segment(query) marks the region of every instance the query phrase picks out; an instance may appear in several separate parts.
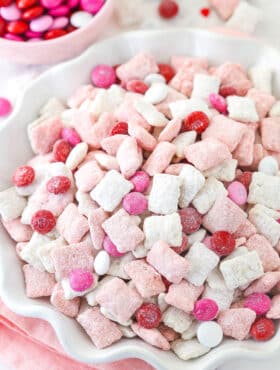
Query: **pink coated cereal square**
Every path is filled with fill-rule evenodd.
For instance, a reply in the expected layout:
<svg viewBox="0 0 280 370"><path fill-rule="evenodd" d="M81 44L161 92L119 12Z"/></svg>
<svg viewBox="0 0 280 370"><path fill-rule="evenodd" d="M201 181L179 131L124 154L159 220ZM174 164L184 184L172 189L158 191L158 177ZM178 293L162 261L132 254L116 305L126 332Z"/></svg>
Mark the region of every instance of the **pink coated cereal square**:
<svg viewBox="0 0 280 370"><path fill-rule="evenodd" d="M36 125L30 127L28 132L31 146L35 154L46 154L52 150L53 146L58 139L60 139L61 132L62 128L62 124L60 120L56 118L50 118L43 121Z"/></svg>
<svg viewBox="0 0 280 370"><path fill-rule="evenodd" d="M85 330L93 342L95 346L99 349L101 349L109 346L120 339L122 337L122 333L117 324L111 321L101 314L100 309L96 307L90 308L82 312L78 315L77 320L80 324Z"/></svg>
<svg viewBox="0 0 280 370"><path fill-rule="evenodd" d="M274 272L267 272L260 278L254 281L244 292L245 296L247 296L254 293L266 293L270 292L272 288L278 284L280 280L280 274L279 270Z"/></svg>
<svg viewBox="0 0 280 370"><path fill-rule="evenodd" d="M171 141L175 138L176 138L180 131L181 130L182 122L180 118L175 118L168 122L168 123L162 131L159 136L158 139L160 142L163 141Z"/></svg>
<svg viewBox="0 0 280 370"><path fill-rule="evenodd" d="M234 238L240 238L244 237L247 239L251 237L253 235L257 233L257 231L254 225L247 219L238 227L238 228L234 233Z"/></svg>
<svg viewBox="0 0 280 370"><path fill-rule="evenodd" d="M216 139L212 137L209 137L204 140L190 145L185 148L185 155L186 159L194 165L197 169L201 171L205 171L213 167L217 166L226 160L231 158L231 154L229 150L227 145Z"/></svg>
<svg viewBox="0 0 280 370"><path fill-rule="evenodd" d="M101 148L101 144L100 144L102 140L103 139L110 135L112 130L116 123L116 120L113 114L109 113L102 113L97 121L92 127L90 133L92 137L92 139L90 145L96 149Z"/></svg>
<svg viewBox="0 0 280 370"><path fill-rule="evenodd" d="M83 111L79 110L73 114L73 126L76 130L83 142L86 142L90 147L94 147L95 141L94 133L92 132L93 126L95 122L91 115L87 111Z"/></svg>
<svg viewBox="0 0 280 370"><path fill-rule="evenodd" d="M94 90L93 86L91 85L81 85L76 89L72 95L68 98L67 103L70 108L79 108L79 107L85 100L90 98L92 93Z"/></svg>
<svg viewBox="0 0 280 370"><path fill-rule="evenodd" d="M125 178L129 178L133 176L137 170L141 167L143 159L142 152L141 148L138 147L136 139L128 136L122 143L119 148L117 154L117 160L122 174Z"/></svg>
<svg viewBox="0 0 280 370"><path fill-rule="evenodd" d="M255 133L253 129L249 128L247 128L239 144L233 153L233 158L237 160L238 160L238 165L241 166L249 166L252 164L254 156L254 149Z"/></svg>
<svg viewBox="0 0 280 370"><path fill-rule="evenodd" d="M161 333L158 329L147 329L142 327L136 323L135 323L131 325L132 330L141 338L146 342L152 345L165 351L171 350L170 349L170 345L168 341Z"/></svg>
<svg viewBox="0 0 280 370"><path fill-rule="evenodd" d="M66 300L64 297L64 291L61 285L61 283L57 283L54 288L50 299L51 303L58 311L63 313L65 315L71 317L75 317L78 315L80 304L80 298L76 297L70 300Z"/></svg>
<svg viewBox="0 0 280 370"><path fill-rule="evenodd" d="M156 173L160 173L162 172L167 168L176 152L176 147L175 145L168 142L163 141L163 142L158 143L154 150L149 157L143 166L143 170L145 171L151 176L155 175Z"/></svg>
<svg viewBox="0 0 280 370"><path fill-rule="evenodd" d="M150 151L154 150L157 144L157 140L145 129L141 126L133 123L134 124L129 123L128 131L130 136L134 137L136 140L139 146L145 150Z"/></svg>
<svg viewBox="0 0 280 370"><path fill-rule="evenodd" d="M122 143L127 137L126 135L116 134L118 135L109 136L101 140L101 146L104 151L108 154L114 156L116 155L119 148Z"/></svg>
<svg viewBox="0 0 280 370"><path fill-rule="evenodd" d="M102 226L105 231L111 240L116 246L119 252L124 253L134 250L138 244L140 244L144 239L144 234L140 228L136 225L131 216L125 211L121 209L114 214L104 222L103 222Z"/></svg>
<svg viewBox="0 0 280 370"><path fill-rule="evenodd" d="M102 227L103 222L108 218L108 214L101 208L98 208L98 209L91 211L88 216L89 227L90 229L90 234L93 245L94 248L98 250L102 249L103 243L105 237L105 233Z"/></svg>
<svg viewBox="0 0 280 370"><path fill-rule="evenodd" d="M266 317L272 319L279 319L280 317L280 294L278 294L273 297L271 301L271 307L269 311L267 312Z"/></svg>
<svg viewBox="0 0 280 370"><path fill-rule="evenodd" d="M206 69L208 68L208 59L199 57L194 58L185 56L180 56L174 55L176 56L172 56L170 62L171 66L177 71L185 64L190 66L192 65L196 65Z"/></svg>
<svg viewBox="0 0 280 370"><path fill-rule="evenodd" d="M253 170L254 171L258 169L259 162L263 159L264 156L268 155L267 151L264 149L263 145L259 143L255 143L253 149L253 160L252 164L248 167L249 170Z"/></svg>
<svg viewBox="0 0 280 370"><path fill-rule="evenodd" d="M203 226L212 233L216 232L221 230L226 231L233 233L246 221L247 215L243 210L228 198L224 196L218 197L214 205L210 210L203 218Z"/></svg>
<svg viewBox="0 0 280 370"><path fill-rule="evenodd" d="M238 4L239 4L240 0L209 0L210 5L214 8L220 17L224 20L226 20L230 18Z"/></svg>
<svg viewBox="0 0 280 370"><path fill-rule="evenodd" d="M167 341L171 342L179 338L179 334L176 331L169 327L163 324L161 324L158 329L162 335L166 338Z"/></svg>
<svg viewBox="0 0 280 370"><path fill-rule="evenodd" d="M180 283L183 278L186 274L189 268L189 264L187 260L183 257L177 254L166 242L162 241L158 241L153 245L152 249L148 252L147 257L147 262L153 266L158 272L171 282L176 284Z"/></svg>
<svg viewBox="0 0 280 370"><path fill-rule="evenodd" d="M87 192L92 191L93 187L97 185L104 175L104 173L99 166L96 161L93 160L88 162L83 165L76 171L75 176L76 184L79 190L83 192Z"/></svg>
<svg viewBox="0 0 280 370"><path fill-rule="evenodd" d="M109 281L104 284L98 291L96 297L96 301L118 320L118 321L123 322L127 322L142 304L143 300L138 292L134 289L130 287L121 279L116 277ZM114 297L114 299L111 298Z"/></svg>
<svg viewBox="0 0 280 370"><path fill-rule="evenodd" d="M176 164L172 164L167 167L165 171L166 175L167 174L178 176L180 175L180 173L184 167L186 165L183 163L180 163Z"/></svg>
<svg viewBox="0 0 280 370"><path fill-rule="evenodd" d="M165 286L162 280L160 275L153 267L149 265L143 260L135 260L137 261L132 261L125 265L124 268L125 271L132 280L136 287L136 288L143 298L148 298L159 294L165 292Z"/></svg>
<svg viewBox="0 0 280 370"><path fill-rule="evenodd" d="M237 340L242 340L246 339L249 333L251 326L255 320L256 316L255 312L247 308L231 308L233 309L228 309L221 312L218 318L218 322L221 326L223 330L224 335L233 338Z"/></svg>
<svg viewBox="0 0 280 370"><path fill-rule="evenodd" d="M260 118L261 119L265 118L275 103L277 99L273 96L267 93L257 89L253 88L248 91L247 96L248 97L254 100L258 114Z"/></svg>
<svg viewBox="0 0 280 370"><path fill-rule="evenodd" d="M195 303L202 293L205 287L201 286L196 286L184 280L177 284L172 284L169 288L168 292L165 297L165 302L177 308L182 310L187 313L189 313L193 311Z"/></svg>
<svg viewBox="0 0 280 370"><path fill-rule="evenodd" d="M210 126L206 129L202 135L202 139L213 137L220 141L228 146L229 151L232 152L239 144L246 129L246 126L243 124L233 120L223 115L217 115L212 118Z"/></svg>
<svg viewBox="0 0 280 370"><path fill-rule="evenodd" d="M169 87L169 89L167 97L161 102L155 105L159 112L163 113L166 117L171 118L172 116L169 106L169 104L179 100L184 100L186 99L185 95L182 94L176 90L171 87Z"/></svg>
<svg viewBox="0 0 280 370"><path fill-rule="evenodd" d="M115 116L118 121L128 122L132 122L142 127L147 130L149 130L150 126L148 122L137 112L134 106L134 102L142 96L140 95L133 95L129 93L127 93L124 101L116 110L114 113Z"/></svg>
<svg viewBox="0 0 280 370"><path fill-rule="evenodd" d="M26 293L27 297L31 298L46 297L51 295L56 283L54 275L44 271L43 272L33 267L32 265L27 264L23 266L23 270L26 287Z"/></svg>
<svg viewBox="0 0 280 370"><path fill-rule="evenodd" d="M258 254L262 263L265 272L272 271L278 269L280 266L280 259L278 254L271 244L270 243L263 235L255 234L248 239L245 245L248 249L249 250L255 250Z"/></svg>
<svg viewBox="0 0 280 370"><path fill-rule="evenodd" d="M273 151L280 152L280 117L274 117L270 118L266 118L262 120L261 125L261 131L262 143L265 149Z"/></svg>
<svg viewBox="0 0 280 370"><path fill-rule="evenodd" d="M28 225L23 224L22 225L20 218L15 219L10 221L6 221L2 220L3 225L8 233L9 233L10 237L17 242L26 242L30 240L33 233L33 232L32 228Z"/></svg>
<svg viewBox="0 0 280 370"><path fill-rule="evenodd" d="M116 73L119 79L124 83L126 83L131 80L135 80L139 79L142 80L149 74L158 72L158 67L156 62L154 56L148 53L143 52L136 55L127 62L121 65L116 69Z"/></svg>
<svg viewBox="0 0 280 370"><path fill-rule="evenodd" d="M57 229L59 232L69 244L76 243L80 242L84 235L88 232L89 228L87 218L79 213L78 208L74 203L70 203L64 210L57 220Z"/></svg>
<svg viewBox="0 0 280 370"><path fill-rule="evenodd" d="M93 272L93 264L94 260L93 253L93 248L88 244L84 242L78 244L68 245L64 247L54 248L51 253L51 257L53 261L56 279L60 280L64 278L68 278L72 270L77 269L82 269Z"/></svg>

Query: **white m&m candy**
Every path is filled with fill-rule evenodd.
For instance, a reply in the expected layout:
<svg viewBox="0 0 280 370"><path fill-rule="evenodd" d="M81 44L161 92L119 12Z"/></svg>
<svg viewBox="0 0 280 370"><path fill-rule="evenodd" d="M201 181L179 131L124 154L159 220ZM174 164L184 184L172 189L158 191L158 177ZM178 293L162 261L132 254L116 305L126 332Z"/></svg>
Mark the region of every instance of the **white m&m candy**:
<svg viewBox="0 0 280 370"><path fill-rule="evenodd" d="M94 263L94 268L95 272L99 275L103 275L107 273L110 267L110 258L109 254L105 251L100 251L95 258Z"/></svg>
<svg viewBox="0 0 280 370"><path fill-rule="evenodd" d="M207 347L212 348L218 346L221 342L223 338L223 332L221 326L216 322L212 321L208 321L200 324L197 331L197 337L199 342L203 345Z"/></svg>
<svg viewBox="0 0 280 370"><path fill-rule="evenodd" d="M276 175L279 169L278 163L276 159L274 157L270 156L265 156L260 162L258 167L258 171L264 173L268 175L272 175L272 176Z"/></svg>
<svg viewBox="0 0 280 370"><path fill-rule="evenodd" d="M165 100L168 94L169 88L165 83L157 82L152 84L145 94L145 100L146 100L152 104L158 104L164 100Z"/></svg>
<svg viewBox="0 0 280 370"><path fill-rule="evenodd" d="M89 13L84 11L78 11L74 13L73 14L70 19L70 21L71 25L77 28L81 28L86 26L92 19L93 18L92 14Z"/></svg>

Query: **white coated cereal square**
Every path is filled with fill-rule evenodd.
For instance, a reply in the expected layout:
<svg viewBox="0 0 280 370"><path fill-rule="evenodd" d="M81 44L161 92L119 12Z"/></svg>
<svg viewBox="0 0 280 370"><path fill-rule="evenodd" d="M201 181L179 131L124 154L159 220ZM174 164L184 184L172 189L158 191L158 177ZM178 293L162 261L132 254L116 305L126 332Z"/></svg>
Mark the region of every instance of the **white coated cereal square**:
<svg viewBox="0 0 280 370"><path fill-rule="evenodd" d="M98 282L98 275L94 274L94 282L91 287L86 290L82 291L76 291L71 288L70 284L69 279L65 279L67 278L61 280L61 284L64 292L64 296L65 300L70 300L76 297L80 297L85 295L91 292L97 286Z"/></svg>
<svg viewBox="0 0 280 370"><path fill-rule="evenodd" d="M53 98L48 99L46 103L42 106L39 112L40 117L41 116L44 116L44 118L58 116L65 110L65 106L62 101L55 97L51 97Z"/></svg>
<svg viewBox="0 0 280 370"><path fill-rule="evenodd" d="M270 117L276 117L280 116L280 101L277 101L273 106L270 111L269 114Z"/></svg>
<svg viewBox="0 0 280 370"><path fill-rule="evenodd" d="M148 102L143 99L138 99L134 104L134 106L136 110L151 126L160 127L164 127L167 125L168 121L164 115L155 108L152 104Z"/></svg>
<svg viewBox="0 0 280 370"><path fill-rule="evenodd" d="M203 172L204 176L207 177L214 177L218 180L223 181L233 181L235 178L236 170L238 162L236 159L228 159L219 165L215 167Z"/></svg>
<svg viewBox="0 0 280 370"><path fill-rule="evenodd" d="M179 100L169 104L169 108L173 119L176 118L185 119L191 112L196 111L201 111L203 112L210 118L212 114L208 107L208 106L204 100L196 98L192 98L190 99Z"/></svg>
<svg viewBox="0 0 280 370"><path fill-rule="evenodd" d="M217 77L218 76L197 73L199 74L195 74L193 84L193 88L191 97L194 98L199 98L204 100L208 103L210 94L213 93L217 94L219 92L219 88L221 83L221 79Z"/></svg>
<svg viewBox="0 0 280 370"><path fill-rule="evenodd" d="M110 170L90 193L92 199L98 203L105 211L112 212L120 203L125 195L131 191L133 187L132 183L124 178L120 173L115 170Z"/></svg>
<svg viewBox="0 0 280 370"><path fill-rule="evenodd" d="M149 211L158 214L164 214L162 215L170 214L177 211L178 207L178 203L180 192L181 179L177 176L166 174L157 174L153 177L152 188L149 196L148 207Z"/></svg>
<svg viewBox="0 0 280 370"><path fill-rule="evenodd" d="M253 83L255 88L260 90L266 93L271 94L272 92L272 70L267 66L260 66L256 65L249 69L249 76Z"/></svg>
<svg viewBox="0 0 280 370"><path fill-rule="evenodd" d="M205 184L195 197L192 202L193 205L197 210L200 214L206 214L210 209L212 207L216 200L219 195L227 195L227 191L224 186L222 182L218 181L215 177L210 177L206 180Z"/></svg>
<svg viewBox="0 0 280 370"><path fill-rule="evenodd" d="M45 267L41 260L40 255L39 257L38 251L40 251L40 248L48 244L52 241L48 236L39 234L40 233L34 232L30 240L26 246L20 251L20 258L25 261L31 265L35 268L41 271L45 271Z"/></svg>
<svg viewBox="0 0 280 370"><path fill-rule="evenodd" d="M186 147L187 146L192 144L195 143L197 135L196 131L186 131L188 132L184 132L178 135L172 142L176 147L176 156L179 158L184 158L184 151Z"/></svg>
<svg viewBox="0 0 280 370"><path fill-rule="evenodd" d="M234 294L234 290L227 289L227 288L222 289L216 288L212 288L207 283L205 289L203 293L203 298L206 298L214 300L217 304L219 308L221 311L230 308L231 305L233 301Z"/></svg>
<svg viewBox="0 0 280 370"><path fill-rule="evenodd" d="M21 216L22 213L27 204L26 198L19 196L15 187L12 187L0 192L0 213L4 221L10 221L15 219Z"/></svg>
<svg viewBox="0 0 280 370"><path fill-rule="evenodd" d="M68 156L66 162L66 166L71 170L73 170L77 168L78 166L84 159L85 158L88 151L88 144L83 142L81 142L74 147Z"/></svg>
<svg viewBox="0 0 280 370"><path fill-rule="evenodd" d="M193 166L188 164L186 164L181 171L179 176L182 182L181 187L179 202L180 207L183 208L188 206L200 190L201 190L205 183L205 179L202 173Z"/></svg>
<svg viewBox="0 0 280 370"><path fill-rule="evenodd" d="M221 272L225 280L226 285L230 290L238 288L250 283L255 280L261 277L264 273L261 261L256 251L253 251L221 262L220 267Z"/></svg>
<svg viewBox="0 0 280 370"><path fill-rule="evenodd" d="M247 97L233 96L228 96L227 99L228 108L229 116L232 119L243 122L248 123L252 123L257 122L259 121L259 117L257 112L255 103L252 99Z"/></svg>
<svg viewBox="0 0 280 370"><path fill-rule="evenodd" d="M192 245L187 255L186 254L186 258L190 264L190 267L187 273L185 278L195 286L201 286L205 281L210 273L219 263L219 259L218 255L205 246L203 243L199 243L197 242Z"/></svg>
<svg viewBox="0 0 280 370"><path fill-rule="evenodd" d="M189 340L183 340L179 339L179 340L174 341L171 346L171 348L176 355L181 359L186 361L195 358L199 357L209 352L210 348L204 346L198 342L199 341L195 339Z"/></svg>
<svg viewBox="0 0 280 370"><path fill-rule="evenodd" d="M171 306L167 308L163 314L162 319L165 325L171 328L177 332L182 333L188 329L191 325L193 320L191 316L183 311L177 308Z"/></svg>
<svg viewBox="0 0 280 370"><path fill-rule="evenodd" d="M249 204L261 204L269 208L276 210L280 210L280 177L275 176L271 176L260 172L253 173L251 184L249 188L248 200L247 200Z"/></svg>
<svg viewBox="0 0 280 370"><path fill-rule="evenodd" d="M202 242L206 236L206 230L202 228L199 229L199 230L189 235L188 236L188 245L190 246L197 242Z"/></svg>
<svg viewBox="0 0 280 370"><path fill-rule="evenodd" d="M182 227L180 217L178 213L174 213L170 215L160 216L152 216L145 218L143 226L143 230L145 235L145 248L151 249L156 242L160 240L164 241L171 246L180 246L182 242Z"/></svg>

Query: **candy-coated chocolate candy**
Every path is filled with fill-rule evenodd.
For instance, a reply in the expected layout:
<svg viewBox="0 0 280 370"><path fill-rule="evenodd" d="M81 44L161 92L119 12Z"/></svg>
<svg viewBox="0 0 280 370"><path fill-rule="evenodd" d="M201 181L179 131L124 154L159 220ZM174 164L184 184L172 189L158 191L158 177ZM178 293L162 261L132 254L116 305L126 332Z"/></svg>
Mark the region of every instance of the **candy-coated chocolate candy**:
<svg viewBox="0 0 280 370"><path fill-rule="evenodd" d="M47 15L44 15L40 17L35 19L30 22L30 29L35 32L42 32L46 31L51 27L53 22L53 18L51 16Z"/></svg>
<svg viewBox="0 0 280 370"><path fill-rule="evenodd" d="M68 25L69 21L67 17L63 16L64 17L59 17L54 19L51 29L51 30L58 29L62 29L64 28Z"/></svg>
<svg viewBox="0 0 280 370"><path fill-rule="evenodd" d="M246 188L241 182L235 181L229 185L227 189L228 191L228 195L231 200L238 205L242 205L246 204L247 200L247 192Z"/></svg>
<svg viewBox="0 0 280 370"><path fill-rule="evenodd" d="M7 31L13 34L21 34L25 33L28 29L28 24L26 22L18 20L19 21L13 21L8 23L7 26Z"/></svg>
<svg viewBox="0 0 280 370"><path fill-rule="evenodd" d="M95 258L94 263L94 268L95 272L99 275L103 275L107 273L109 269L110 265L110 257L108 253L104 250L103 250L99 252Z"/></svg>
<svg viewBox="0 0 280 370"><path fill-rule="evenodd" d="M198 300L195 304L193 312L194 317L198 320L201 321L210 321L216 318L217 315L219 310L217 303L214 300L210 299L205 298Z"/></svg>
<svg viewBox="0 0 280 370"><path fill-rule="evenodd" d="M21 37L17 35L9 33L6 33L3 37L8 40L13 41L23 41L25 40Z"/></svg>
<svg viewBox="0 0 280 370"><path fill-rule="evenodd" d="M37 3L37 0L18 0L17 3L18 8L23 9L29 8Z"/></svg>
<svg viewBox="0 0 280 370"><path fill-rule="evenodd" d="M64 127L62 130L61 134L62 138L68 142L68 143L74 147L75 146L81 142L81 139L79 135L75 129L73 128L68 127Z"/></svg>
<svg viewBox="0 0 280 370"><path fill-rule="evenodd" d="M94 278L92 273L88 271L86 271L82 269L75 269L70 273L69 280L70 285L73 290L78 292L82 292L90 288L94 282Z"/></svg>
<svg viewBox="0 0 280 370"><path fill-rule="evenodd" d="M29 21L36 18L41 16L44 12L44 8L41 6L36 6L34 7L33 7L24 11L22 15L22 19Z"/></svg>
<svg viewBox="0 0 280 370"><path fill-rule="evenodd" d="M29 38L36 38L40 39L41 38L43 33L41 32L36 32L29 30L24 34Z"/></svg>
<svg viewBox="0 0 280 370"><path fill-rule="evenodd" d="M48 31L47 31L44 36L44 37L45 40L49 40L63 36L67 34L67 31L66 31L62 29L53 29Z"/></svg>
<svg viewBox="0 0 280 370"><path fill-rule="evenodd" d="M6 7L12 4L13 2L13 0L0 0L0 7Z"/></svg>
<svg viewBox="0 0 280 370"><path fill-rule="evenodd" d="M197 338L200 343L205 346L211 348L218 346L221 342L223 338L223 331L221 326L216 322L212 321L207 321L209 322L204 322L200 324L197 330Z"/></svg>
<svg viewBox="0 0 280 370"><path fill-rule="evenodd" d="M81 0L80 5L81 3L81 8L85 11L86 11L92 14L96 14L103 6L105 2L105 0Z"/></svg>
<svg viewBox="0 0 280 370"><path fill-rule="evenodd" d="M46 234L53 230L56 224L56 220L54 216L50 211L46 210L40 210L33 215L31 222L31 226L33 230L41 234Z"/></svg>
<svg viewBox="0 0 280 370"><path fill-rule="evenodd" d="M42 6L48 9L56 8L57 7L62 4L62 0L41 0L41 2Z"/></svg>
<svg viewBox="0 0 280 370"><path fill-rule="evenodd" d="M71 15L70 22L74 27L79 28L85 27L92 19L93 17L90 13L83 11L77 11Z"/></svg>
<svg viewBox="0 0 280 370"><path fill-rule="evenodd" d="M79 6L78 5L80 4L80 1L78 0L68 0L67 3L67 4L70 8L74 8Z"/></svg>
<svg viewBox="0 0 280 370"><path fill-rule="evenodd" d="M71 9L67 6L65 5L61 5L57 7L56 8L50 9L49 14L52 16L56 17L65 16L69 14L70 10Z"/></svg>
<svg viewBox="0 0 280 370"><path fill-rule="evenodd" d="M93 83L96 87L103 88L108 88L113 84L115 83L116 79L116 74L114 68L108 65L102 64L100 64L93 68L93 69L91 73L91 79Z"/></svg>
<svg viewBox="0 0 280 370"><path fill-rule="evenodd" d="M5 19L7 21L12 21L20 19L21 15L21 13L17 6L14 4L11 5L6 7L2 7L0 10L0 14L4 20Z"/></svg>
<svg viewBox="0 0 280 370"><path fill-rule="evenodd" d="M12 181L13 179L13 184L18 187L28 186L29 185L33 182L35 177L35 173L34 169L30 166L21 166L17 168L13 175Z"/></svg>
<svg viewBox="0 0 280 370"><path fill-rule="evenodd" d="M1 35L2 37L5 32L6 27L6 23L4 19L0 17L0 37Z"/></svg>

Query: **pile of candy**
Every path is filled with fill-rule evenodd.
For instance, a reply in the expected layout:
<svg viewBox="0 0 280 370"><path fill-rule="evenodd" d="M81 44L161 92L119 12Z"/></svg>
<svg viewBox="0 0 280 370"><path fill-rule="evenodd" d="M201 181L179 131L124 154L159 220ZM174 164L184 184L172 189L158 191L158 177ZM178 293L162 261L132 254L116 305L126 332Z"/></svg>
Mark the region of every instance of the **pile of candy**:
<svg viewBox="0 0 280 370"><path fill-rule="evenodd" d="M103 6L106 0L39 0L0 0L0 37L14 41L37 41L48 40L63 36L79 28L86 26L99 11Z"/></svg>
<svg viewBox="0 0 280 370"><path fill-rule="evenodd" d="M28 135L35 157L14 172L12 187L0 193L0 211L4 227L16 243L16 251L22 262L27 296L32 298L49 297L55 309L78 321L98 348L104 348L124 337L131 338L136 336L163 350L171 350L184 360L200 356L221 343L224 336L240 340L250 338L259 341L271 339L275 332L275 319L280 319L280 173L280 104L272 94L272 71L263 66L253 66L247 73L241 65L229 62L211 68L204 58L172 57L169 64L157 64L153 55L141 53L119 66L96 65L91 72L92 84L80 86L65 103L54 97L41 108L38 119L28 125Z"/></svg>

